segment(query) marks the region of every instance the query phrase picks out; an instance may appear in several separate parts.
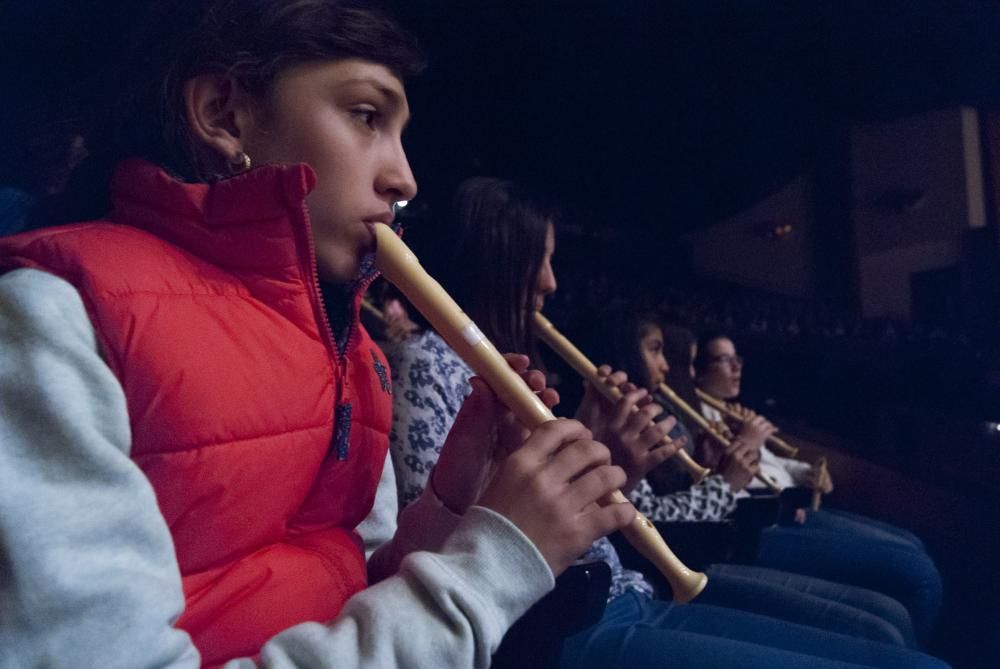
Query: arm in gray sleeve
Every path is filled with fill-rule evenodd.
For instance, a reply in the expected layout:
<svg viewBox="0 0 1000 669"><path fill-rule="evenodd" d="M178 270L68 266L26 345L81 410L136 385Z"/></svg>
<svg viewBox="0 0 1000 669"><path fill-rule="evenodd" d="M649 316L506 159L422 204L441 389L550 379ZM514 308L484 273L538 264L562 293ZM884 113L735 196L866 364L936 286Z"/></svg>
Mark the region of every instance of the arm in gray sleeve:
<svg viewBox="0 0 1000 669"><path fill-rule="evenodd" d="M184 604L172 542L148 480L130 458L130 431L125 399L119 383L97 352L95 334L78 294L71 285L47 273L18 269L0 277L0 561L5 566L0 589L0 667L36 666L123 667L199 667L199 657L187 634L172 627Z"/></svg>
<svg viewBox="0 0 1000 669"><path fill-rule="evenodd" d="M439 553L415 552L404 559L398 573L352 597L336 620L327 626L311 622L290 628L267 643L261 652L261 665L274 669L340 669L354 667L387 669L414 667L473 667L485 669L509 626L555 584L551 573L535 547L510 521L486 508L472 506L446 540ZM250 660L242 660L228 664L226 669L245 669L255 666Z"/></svg>
<svg viewBox="0 0 1000 669"><path fill-rule="evenodd" d="M507 519L485 508L473 507L462 517L449 511L428 486L421 496L402 511L396 528L396 491L392 465L387 459L373 510L358 528L366 548L370 583L379 583L352 597L339 617L329 625L307 624L296 626L273 638L262 650L261 664L276 669L366 667L486 667L509 626L555 584L550 571L530 541ZM254 666L250 660L234 661L228 669Z"/></svg>
<svg viewBox="0 0 1000 669"><path fill-rule="evenodd" d="M369 558L368 569L370 582L376 582L396 573L402 560L411 553L417 551L427 551L440 552L451 534L462 521L462 517L450 511L434 493L433 486L428 486L416 501L406 506L399 514L398 526L393 522L394 534L389 541L381 543ZM377 498L375 508L358 529L366 546L374 543L364 532L376 530L379 524L372 517L379 505ZM392 498L395 503L395 490L392 489Z"/></svg>
<svg viewBox="0 0 1000 669"><path fill-rule="evenodd" d="M395 475L391 460L387 453L378 485L373 506L367 517L357 526L356 530L363 540L366 560L370 560L376 549L390 541L396 532L398 507Z"/></svg>

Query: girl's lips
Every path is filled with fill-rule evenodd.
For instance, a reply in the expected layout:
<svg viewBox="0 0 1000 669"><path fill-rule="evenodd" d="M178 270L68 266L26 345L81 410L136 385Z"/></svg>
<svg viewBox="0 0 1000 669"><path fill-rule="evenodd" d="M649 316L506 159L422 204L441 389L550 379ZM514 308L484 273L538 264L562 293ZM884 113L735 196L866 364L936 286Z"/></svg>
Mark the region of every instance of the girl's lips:
<svg viewBox="0 0 1000 669"><path fill-rule="evenodd" d="M367 224L382 223L386 225L391 226L395 218L395 214L391 209L379 212L373 213L364 217L362 220Z"/></svg>
<svg viewBox="0 0 1000 669"><path fill-rule="evenodd" d="M368 233L366 243L364 244L366 252L375 252L377 248L377 240L373 226L378 224L378 222L366 220L363 223Z"/></svg>

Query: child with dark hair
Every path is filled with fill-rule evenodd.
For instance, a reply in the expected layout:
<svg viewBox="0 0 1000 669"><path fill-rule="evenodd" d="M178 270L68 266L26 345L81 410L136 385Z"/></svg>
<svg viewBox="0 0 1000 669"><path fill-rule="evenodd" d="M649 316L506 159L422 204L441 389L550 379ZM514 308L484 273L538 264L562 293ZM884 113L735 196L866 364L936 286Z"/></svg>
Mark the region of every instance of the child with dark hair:
<svg viewBox="0 0 1000 669"><path fill-rule="evenodd" d="M680 605L654 598L652 585L639 573L624 568L610 542L601 538L582 556L584 561L607 561L613 574L606 612L596 625L565 640L561 665L568 668L629 666L712 669L732 666L773 667L942 666L933 659L869 638L899 639L887 623L868 612L823 598L795 592L795 587L812 582L803 578L783 589L751 578L711 577L702 598L707 601L711 592L734 594L734 584L746 595L739 603L747 610L696 603ZM446 237L424 229L426 244L414 250L432 275L445 279L444 286L481 327L488 338L511 342L519 353L531 350L531 313L542 308L557 286L551 262L555 249L555 226L550 214L523 189L505 180L477 178L463 183L458 192ZM453 467L444 447L451 433L465 424L457 408L477 384L469 367L435 331L431 330L385 345L393 375L393 427L389 442L403 505L440 486L441 475ZM624 394L614 405L591 394L578 416L614 454L628 453L638 469L652 469L675 451L672 447L657 446L674 424L674 419L659 420L660 408L646 401L648 390L627 384L623 373L604 370ZM824 625L862 635L864 640L826 630ZM506 273L502 285L488 275L494 272ZM492 323L504 326L494 332Z"/></svg>
<svg viewBox="0 0 1000 669"><path fill-rule="evenodd" d="M913 626L907 611L900 603L881 593L766 567L717 563L707 567L710 585L700 599L705 603L746 608L746 601L756 602L760 612L785 618L794 610L796 622L810 622L839 631L871 636L903 645L913 645ZM711 460L712 473L697 485L686 484L669 492L655 490L651 479L657 470L646 471L645 479L632 458L619 456L613 449L613 458L623 466L629 479L640 479L628 496L640 511L649 518L669 522L685 521L712 522L721 520L733 512L755 474L764 435L751 426L732 438L730 446ZM658 316L651 312L621 310L608 320L605 348L608 359L630 370L656 400L681 422L686 416L657 390L666 379L676 395L697 407L691 380L682 383L694 352L694 335L687 330L673 326L661 326ZM695 455L704 465L706 453L718 447L699 432ZM665 354L669 354L680 373L675 373ZM775 608L765 608L760 602L771 602Z"/></svg>
<svg viewBox="0 0 1000 669"><path fill-rule="evenodd" d="M270 666L275 667L485 667L509 625L553 585L553 578L594 540L632 521L635 511L627 504L598 507L593 503L625 480L579 423L561 420L536 429L513 454L494 454L491 434L506 419L489 387L476 384L441 455L447 466L368 565L355 527L368 515L385 468L391 407L386 361L357 320L361 295L372 279L373 224L392 224L394 202L411 199L417 190L400 139L410 114L402 80L423 64L412 39L381 13L329 0L156 0L122 42L130 45L93 112L107 123L89 135L88 185L75 201L97 219L0 239L0 545L5 577L0 581L0 665L114 667ZM522 356L509 361L550 404L556 398ZM499 457L502 465L489 481L477 475Z"/></svg>
<svg viewBox="0 0 1000 669"><path fill-rule="evenodd" d="M884 522L826 507L818 512L805 511L801 523L788 527L767 528L762 535L758 563L764 565L865 587L888 594L902 602L910 612L918 641L925 643L929 640L942 604L942 584L940 574L920 539L911 532ZM700 334L693 362L694 379L699 389L721 400L732 400L739 396L744 371L743 358L739 355L732 339L721 331ZM812 486L816 473L810 464L774 454L765 445L761 449L761 471L783 486L798 484ZM700 409L709 419L721 419L717 409L704 403Z"/></svg>
<svg viewBox="0 0 1000 669"><path fill-rule="evenodd" d="M902 602L904 609L865 598L878 606L879 615L893 622L907 645L914 646L926 638L940 602L941 578L919 539L907 531L852 514L826 509L819 512L808 512L805 524L766 527L761 534L755 565L772 570L815 577L829 582L847 584ZM646 517L662 521L722 521L735 510L762 458L767 458L773 467L786 459L775 456L763 446L767 435L773 433L773 426L760 417L745 423L733 438L733 446L728 453L716 453L709 464L717 471L698 486L678 491L657 490L645 480L630 495L631 500ZM717 383L701 386L709 389L732 388L733 376L731 370L735 370L737 382L743 367L729 339L721 350L709 344L708 350L730 357L723 372L705 371L711 357L690 331L674 325L662 329L668 360L670 383L684 393L695 410L704 409L697 397L686 391L685 381L703 384L707 374ZM751 444L758 455L747 468L732 457L742 444ZM706 417L717 421L722 416L707 412ZM720 335L711 335L703 339L714 343ZM800 469L809 465L795 461ZM702 440L714 449L713 442Z"/></svg>
<svg viewBox="0 0 1000 669"><path fill-rule="evenodd" d="M602 352L603 358L621 369L673 416L678 420L673 434L685 436L684 444L691 455L700 456L695 446L702 444L704 435L698 434L697 440L684 420L684 415L660 391L659 386L666 382L677 395L690 403L694 383L678 383L674 365L668 362L683 344L683 333L662 327L656 312L630 309L624 305L603 314L604 332L596 349ZM721 509L732 510L740 490L746 487L757 471L758 452L762 441L741 435L723 461L718 459L711 463L712 474L699 485L692 486L690 475L667 462L661 467L643 472L630 465L628 460L622 462L627 475L638 480L632 491L633 502L640 501L660 520L701 521L703 514L715 515ZM661 499L657 493L665 493Z"/></svg>

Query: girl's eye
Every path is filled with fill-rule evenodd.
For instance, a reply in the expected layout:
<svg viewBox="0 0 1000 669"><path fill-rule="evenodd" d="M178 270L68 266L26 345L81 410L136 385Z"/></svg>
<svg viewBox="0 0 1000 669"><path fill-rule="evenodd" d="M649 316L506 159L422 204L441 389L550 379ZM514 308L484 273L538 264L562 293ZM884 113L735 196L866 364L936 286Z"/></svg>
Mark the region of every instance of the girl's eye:
<svg viewBox="0 0 1000 669"><path fill-rule="evenodd" d="M364 106L353 109L351 113L354 118L363 123L370 128L374 130L378 112L374 107Z"/></svg>

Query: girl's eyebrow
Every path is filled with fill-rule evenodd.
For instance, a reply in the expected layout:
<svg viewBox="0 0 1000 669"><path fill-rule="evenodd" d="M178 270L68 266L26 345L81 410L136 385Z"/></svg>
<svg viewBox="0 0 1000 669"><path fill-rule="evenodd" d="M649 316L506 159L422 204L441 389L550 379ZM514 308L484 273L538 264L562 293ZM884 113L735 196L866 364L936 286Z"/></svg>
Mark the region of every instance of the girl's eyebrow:
<svg viewBox="0 0 1000 669"><path fill-rule="evenodd" d="M373 77L357 77L344 80L341 85L345 86L360 85L364 85L372 87L381 95L385 98L386 104L394 109L406 108L405 96L399 91L393 88L387 86L379 80ZM405 129L412 117L408 110L406 110L402 127Z"/></svg>

